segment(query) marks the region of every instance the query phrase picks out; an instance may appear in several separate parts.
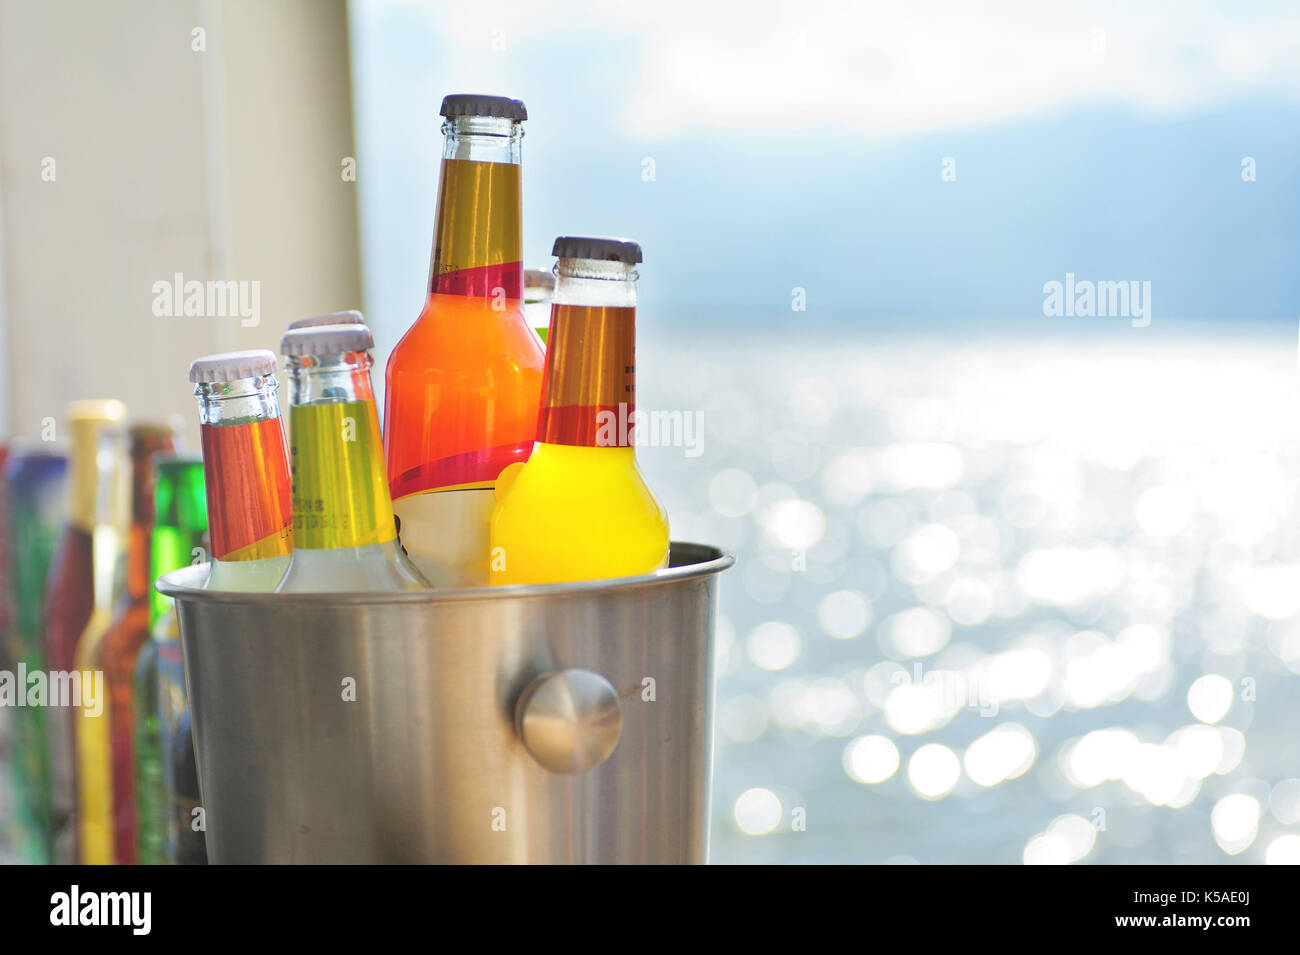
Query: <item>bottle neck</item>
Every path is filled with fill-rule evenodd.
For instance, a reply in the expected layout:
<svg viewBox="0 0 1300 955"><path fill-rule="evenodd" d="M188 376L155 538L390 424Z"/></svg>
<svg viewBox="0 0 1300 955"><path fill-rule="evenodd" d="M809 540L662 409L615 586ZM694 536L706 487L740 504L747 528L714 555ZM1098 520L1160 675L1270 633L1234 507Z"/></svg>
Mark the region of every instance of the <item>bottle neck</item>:
<svg viewBox="0 0 1300 955"><path fill-rule="evenodd" d="M153 579L194 562L196 548L202 550L207 526L207 510L203 466L201 460L188 460L183 463L174 462L161 466L156 480L154 522L151 537L151 562L149 577ZM171 608L171 599L154 589L150 598L150 628Z"/></svg>
<svg viewBox="0 0 1300 955"><path fill-rule="evenodd" d="M151 541L154 519L154 479L152 461L153 455L174 450L174 434L170 429L152 428L145 433L133 435L131 451L132 499L131 525L127 542L126 591L130 600L146 600L149 592L151 563Z"/></svg>
<svg viewBox="0 0 1300 955"><path fill-rule="evenodd" d="M130 520L130 476L125 433L118 427L109 427L99 431L95 447L96 484L94 489L93 522L91 526L94 605L98 612L110 616L118 594L124 589L128 556Z"/></svg>
<svg viewBox="0 0 1300 955"><path fill-rule="evenodd" d="M390 542L397 537L371 380L372 358L366 351L290 359L291 416L294 538L297 551L363 547Z"/></svg>
<svg viewBox="0 0 1300 955"><path fill-rule="evenodd" d="M190 565L194 562L196 550L203 552L206 527L182 527L158 524L153 527L150 539L150 561L149 580L154 580L165 574ZM150 605L150 628L172 607L172 599L151 588Z"/></svg>
<svg viewBox="0 0 1300 955"><path fill-rule="evenodd" d="M430 294L448 294L480 298L489 303L522 298L522 275L521 122L495 117L458 117L443 124L445 137L429 285Z"/></svg>
<svg viewBox="0 0 1300 955"><path fill-rule="evenodd" d="M150 581L152 528L147 525L133 523L127 536L126 589L126 598L132 602L148 600Z"/></svg>
<svg viewBox="0 0 1300 955"><path fill-rule="evenodd" d="M118 525L125 525L127 519L125 499L125 435L119 427L105 420L93 419L74 419L69 425L71 437L69 488L69 520L73 525L89 533L98 525L116 521Z"/></svg>
<svg viewBox="0 0 1300 955"><path fill-rule="evenodd" d="M278 398L278 383L273 375L243 378L226 382L197 384L194 393L199 403L201 425L233 426L280 418L281 414Z"/></svg>
<svg viewBox="0 0 1300 955"><path fill-rule="evenodd" d="M286 443L277 395L278 385L272 376L242 378L231 382L197 385L195 394L199 401L210 536L211 556L220 561L244 561L283 556L292 550L291 491Z"/></svg>
<svg viewBox="0 0 1300 955"><path fill-rule="evenodd" d="M621 263L581 259L561 259L557 267L537 435L538 442L589 447L632 447L634 442L635 382L635 318L637 273L632 266Z"/></svg>
<svg viewBox="0 0 1300 955"><path fill-rule="evenodd" d="M634 266L626 263L589 259L572 259L560 258L554 270L555 280L552 302L558 304L606 307L636 307L636 285L639 275Z"/></svg>
<svg viewBox="0 0 1300 955"><path fill-rule="evenodd" d="M286 369L289 379L291 407L343 401L374 401L371 372L373 361L368 351L355 351L342 354L288 358Z"/></svg>

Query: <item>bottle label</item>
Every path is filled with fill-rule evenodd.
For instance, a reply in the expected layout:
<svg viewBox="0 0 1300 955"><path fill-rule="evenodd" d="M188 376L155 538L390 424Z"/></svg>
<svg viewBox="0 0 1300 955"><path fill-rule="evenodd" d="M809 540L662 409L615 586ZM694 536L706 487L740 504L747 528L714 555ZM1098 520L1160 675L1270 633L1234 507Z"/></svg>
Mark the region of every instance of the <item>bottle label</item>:
<svg viewBox="0 0 1300 955"><path fill-rule="evenodd" d="M439 458L422 467L409 471L392 484L399 501L414 493L418 493L483 489L491 490L498 474L512 463L525 461L531 453L533 445L531 441L500 446Z"/></svg>
<svg viewBox="0 0 1300 955"><path fill-rule="evenodd" d="M518 299L522 297L521 167L516 164L444 158L442 165L430 282L430 293Z"/></svg>
<svg viewBox="0 0 1300 955"><path fill-rule="evenodd" d="M293 481L293 521L295 546L303 550L369 546L395 540L396 532L387 479L384 468L375 402L366 400L291 406Z"/></svg>
<svg viewBox="0 0 1300 955"><path fill-rule="evenodd" d="M584 306L553 304L550 337L539 418L537 440L545 443L594 447L628 447L634 443L634 435L627 423L635 410L635 308Z"/></svg>
<svg viewBox="0 0 1300 955"><path fill-rule="evenodd" d="M449 489L413 494L395 501L394 508L400 520L402 544L410 559L432 585L437 588L480 587L488 584L489 523L494 502L493 488L489 484L482 487Z"/></svg>
<svg viewBox="0 0 1300 955"><path fill-rule="evenodd" d="M275 418L229 425L201 426L206 488L209 508L211 555L222 561L247 561L287 555L293 550L291 488L282 419Z"/></svg>

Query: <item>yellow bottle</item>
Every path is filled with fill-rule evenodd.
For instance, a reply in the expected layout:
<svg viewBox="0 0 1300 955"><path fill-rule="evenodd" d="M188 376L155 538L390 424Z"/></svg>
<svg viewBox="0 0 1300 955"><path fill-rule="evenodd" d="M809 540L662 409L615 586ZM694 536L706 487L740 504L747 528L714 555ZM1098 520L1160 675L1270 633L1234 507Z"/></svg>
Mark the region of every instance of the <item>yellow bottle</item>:
<svg viewBox="0 0 1300 955"><path fill-rule="evenodd" d="M112 822L112 784L109 697L97 653L111 624L118 597L124 587L131 486L122 432L112 431L102 436L97 453L100 472L93 533L94 609L76 649L74 662L83 690L83 704L74 712L79 863L90 865L110 865L115 861Z"/></svg>
<svg viewBox="0 0 1300 955"><path fill-rule="evenodd" d="M552 252L559 257L535 450L527 462L510 466L497 478L490 530L489 578L492 585L549 583L636 575L659 569L667 564L669 535L667 516L644 481L635 459L635 352L636 264L642 261L640 246L632 241L600 238L560 237Z"/></svg>

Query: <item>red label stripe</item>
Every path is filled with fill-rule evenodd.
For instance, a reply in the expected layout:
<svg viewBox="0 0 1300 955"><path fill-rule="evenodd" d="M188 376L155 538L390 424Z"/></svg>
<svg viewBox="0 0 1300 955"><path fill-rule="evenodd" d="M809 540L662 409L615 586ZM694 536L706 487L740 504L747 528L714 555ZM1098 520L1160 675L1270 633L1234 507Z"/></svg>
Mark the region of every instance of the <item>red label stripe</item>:
<svg viewBox="0 0 1300 955"><path fill-rule="evenodd" d="M517 261L493 265L450 271L432 277L430 291L434 293L487 297L497 295L497 289L504 289L505 297L515 299L522 298L522 263Z"/></svg>
<svg viewBox="0 0 1300 955"><path fill-rule="evenodd" d="M477 482L494 481L503 469L511 463L526 461L532 453L533 441L514 445L503 445L488 449L442 458L421 467L409 470L391 482L391 494L394 500L410 494Z"/></svg>

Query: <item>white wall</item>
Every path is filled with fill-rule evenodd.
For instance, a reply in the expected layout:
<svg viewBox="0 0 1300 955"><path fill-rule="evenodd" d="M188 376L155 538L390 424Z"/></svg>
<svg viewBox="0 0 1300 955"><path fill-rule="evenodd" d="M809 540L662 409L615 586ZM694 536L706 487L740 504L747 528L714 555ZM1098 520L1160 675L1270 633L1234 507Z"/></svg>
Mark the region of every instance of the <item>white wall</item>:
<svg viewBox="0 0 1300 955"><path fill-rule="evenodd" d="M276 348L285 322L303 315L361 305L355 187L340 176L340 160L353 152L346 7L340 0L49 0L0 0L0 238L4 322L0 326L0 433L35 437L45 416L59 418L68 399L109 395L125 399L136 418L181 414L193 439L198 433L186 367L196 355L236 348ZM179 272L188 280L230 279L260 283L260 325L242 328L239 316L161 317L154 315L154 284Z"/></svg>

